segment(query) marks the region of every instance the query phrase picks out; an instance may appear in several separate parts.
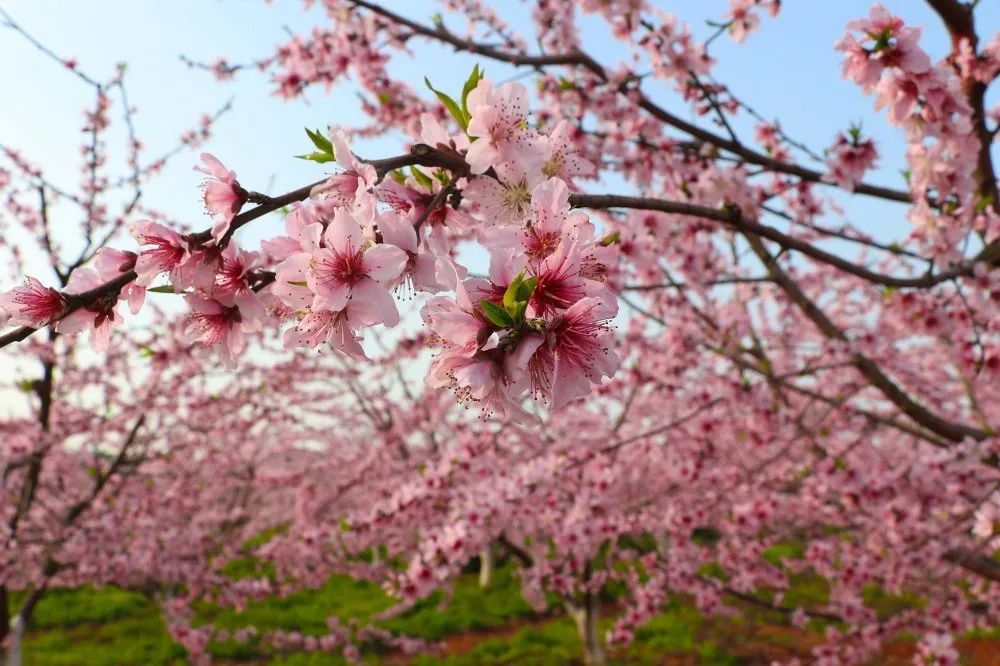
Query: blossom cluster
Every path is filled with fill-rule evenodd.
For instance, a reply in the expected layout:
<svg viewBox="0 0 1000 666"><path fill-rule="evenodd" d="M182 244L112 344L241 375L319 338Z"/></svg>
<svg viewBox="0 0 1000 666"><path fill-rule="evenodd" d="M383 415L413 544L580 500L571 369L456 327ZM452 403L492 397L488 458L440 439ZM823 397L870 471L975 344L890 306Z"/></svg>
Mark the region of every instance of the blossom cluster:
<svg viewBox="0 0 1000 666"><path fill-rule="evenodd" d="M615 295L602 283L614 254L585 215L571 209L569 199L575 178L594 174L594 166L574 151L568 125L563 121L544 134L530 125L527 88L515 82L496 86L475 71L464 95L455 135L430 113L420 117L420 137L426 145L447 149L462 170L418 166L382 174L352 153L346 133L336 128L316 141L335 159L339 170L311 189L308 201L287 213L284 234L263 241L259 252L240 249L233 237L239 213L251 196L232 172L211 155L202 154L204 205L214 224L206 234L182 234L155 220L140 221L131 227L139 252L102 249L94 269L77 270L65 293L77 295L134 272L121 288L83 307L71 307L71 297L32 280L4 296L0 305L14 324L37 327L52 323L64 333L93 329L96 349L105 349L112 324L120 321L117 300L127 300L134 314L141 308L146 290L165 275L170 283L155 289L183 293L190 310L185 329L190 339L217 349L232 364L245 349L248 335L263 331L265 324L283 326L286 346L314 348L324 343L357 360L367 359L360 332L375 325L395 326L401 320L393 294L445 292L424 305L423 318L433 333L432 345L440 349L427 381L454 389L460 400L479 403L484 413L531 418L519 405L531 393L559 409L614 374L618 364L609 323L618 310ZM490 254L489 279L470 278L456 259L459 241L478 241Z"/></svg>

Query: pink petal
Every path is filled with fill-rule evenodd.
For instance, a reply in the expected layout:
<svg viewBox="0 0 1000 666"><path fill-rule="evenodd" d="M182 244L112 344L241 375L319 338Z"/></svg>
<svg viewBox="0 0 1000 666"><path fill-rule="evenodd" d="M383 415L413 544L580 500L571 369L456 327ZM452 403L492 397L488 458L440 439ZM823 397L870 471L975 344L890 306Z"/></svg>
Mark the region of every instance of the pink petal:
<svg viewBox="0 0 1000 666"><path fill-rule="evenodd" d="M362 269L371 279L381 282L389 281L398 277L406 266L408 259L406 253L397 246L383 243L373 246L365 252L362 258Z"/></svg>
<svg viewBox="0 0 1000 666"><path fill-rule="evenodd" d="M328 247L344 254L352 253L364 243L364 236L360 224L356 218L344 208L337 210L333 221L328 227L323 237Z"/></svg>
<svg viewBox="0 0 1000 666"><path fill-rule="evenodd" d="M394 301L386 288L370 279L363 279L352 287L350 300L347 304L348 315L353 325L361 328L383 323L388 326L393 326L399 322L399 314Z"/></svg>

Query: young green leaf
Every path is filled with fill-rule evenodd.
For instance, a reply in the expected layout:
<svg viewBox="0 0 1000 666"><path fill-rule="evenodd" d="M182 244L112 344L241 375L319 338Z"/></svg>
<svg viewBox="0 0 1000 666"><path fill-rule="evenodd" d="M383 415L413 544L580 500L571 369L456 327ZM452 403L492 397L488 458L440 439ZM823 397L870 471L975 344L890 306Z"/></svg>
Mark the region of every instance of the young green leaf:
<svg viewBox="0 0 1000 666"><path fill-rule="evenodd" d="M462 109L456 101L446 94L435 89L432 85L427 77L425 77L425 84L438 98L463 130L467 129L468 119Z"/></svg>
<svg viewBox="0 0 1000 666"><path fill-rule="evenodd" d="M160 293L175 293L174 287L168 284L155 287L147 288L147 292Z"/></svg>
<svg viewBox="0 0 1000 666"><path fill-rule="evenodd" d="M333 157L335 153L333 147L332 142L318 130L313 131L306 128L305 131L315 146L320 152L327 153Z"/></svg>
<svg viewBox="0 0 1000 666"><path fill-rule="evenodd" d="M523 282L524 271L522 271L512 280L504 294L503 299L504 305L508 311L512 311L517 301L522 299L518 299L518 291Z"/></svg>
<svg viewBox="0 0 1000 666"><path fill-rule="evenodd" d="M295 158L312 161L319 163L327 163L335 160L335 158L332 154L319 152L314 152L302 155L296 155Z"/></svg>
<svg viewBox="0 0 1000 666"><path fill-rule="evenodd" d="M465 118L469 120L470 116L467 104L467 98L470 92L476 88L479 82L484 77L484 73L479 67L477 63L464 85L461 98L461 108Z"/></svg>
<svg viewBox="0 0 1000 666"><path fill-rule="evenodd" d="M511 312L512 318L516 325L524 321L526 310L528 303L527 301L520 301L516 303L512 313Z"/></svg>
<svg viewBox="0 0 1000 666"><path fill-rule="evenodd" d="M514 324L513 320L506 310L490 301L484 299L480 301L480 305L484 313L492 323L501 328L511 328Z"/></svg>
<svg viewBox="0 0 1000 666"><path fill-rule="evenodd" d="M534 276L523 281L518 288L516 296L518 302L522 301L526 302L530 299L538 283L538 276Z"/></svg>
<svg viewBox="0 0 1000 666"><path fill-rule="evenodd" d="M433 181L429 176L416 167L410 167L411 174L419 184L429 190L433 190Z"/></svg>
<svg viewBox="0 0 1000 666"><path fill-rule="evenodd" d="M620 231L615 231L604 236L600 241L600 244L604 246L609 246L615 244L621 240L621 235Z"/></svg>

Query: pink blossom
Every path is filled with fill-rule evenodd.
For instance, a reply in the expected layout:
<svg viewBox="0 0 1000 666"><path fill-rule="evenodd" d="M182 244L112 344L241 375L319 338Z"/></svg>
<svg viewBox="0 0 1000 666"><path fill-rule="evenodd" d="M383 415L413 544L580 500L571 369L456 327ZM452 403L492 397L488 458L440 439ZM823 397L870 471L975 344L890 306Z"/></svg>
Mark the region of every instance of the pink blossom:
<svg viewBox="0 0 1000 666"><path fill-rule="evenodd" d="M223 294L232 297L251 293L249 286L249 282L252 272L258 265L260 258L258 252L250 252L240 249L231 241L221 254L221 259L214 277L214 284L209 287L213 295Z"/></svg>
<svg viewBox="0 0 1000 666"><path fill-rule="evenodd" d="M915 663L928 663L937 666L957 666L960 662L960 656L954 645L953 637L947 633L929 633L922 636L917 646L918 656L914 658Z"/></svg>
<svg viewBox="0 0 1000 666"><path fill-rule="evenodd" d="M407 256L407 263L403 272L402 281L410 283L415 290L433 293L454 287L453 270L449 270L452 264L449 258L420 247L417 234L409 220L391 212L379 215L377 224L384 242L403 250ZM460 277L464 277L465 268L460 271Z"/></svg>
<svg viewBox="0 0 1000 666"><path fill-rule="evenodd" d="M524 409L521 404L523 394L528 385L527 375L521 369L504 363L504 356L495 350L485 350L469 355L459 350L453 350L440 354L426 380L427 385L434 388L447 387L454 391L460 403L472 402L478 405L484 418L499 414L506 418L522 422L536 422L537 417ZM523 344L533 344L528 340Z"/></svg>
<svg viewBox="0 0 1000 666"><path fill-rule="evenodd" d="M99 249L95 256L95 268L102 282L106 282L118 277L121 273L134 270L137 263L138 256L132 252L118 250L108 247ZM123 287L122 292L129 305L129 309L132 314L138 314L145 300L146 289L133 280Z"/></svg>
<svg viewBox="0 0 1000 666"><path fill-rule="evenodd" d="M420 118L420 141L433 147L444 146L459 151L468 149L470 144L468 136L463 131L453 136L449 134L442 123L430 113L421 113Z"/></svg>
<svg viewBox="0 0 1000 666"><path fill-rule="evenodd" d="M521 83L505 83L495 88L491 81L484 79L468 95L467 104L471 117L467 130L468 135L474 138L465 156L472 174L484 174L491 166L510 161L519 161L527 167L544 159L545 147L534 131L527 127L528 101L527 90Z"/></svg>
<svg viewBox="0 0 1000 666"><path fill-rule="evenodd" d="M134 269L138 276L136 282L142 286L148 286L159 274L167 272L173 273L190 257L187 244L178 233L160 224L150 221L141 221L131 227L130 232L140 246L152 246L148 249L141 250Z"/></svg>
<svg viewBox="0 0 1000 666"><path fill-rule="evenodd" d="M520 402L529 382L523 369L505 362L504 354L489 337L491 327L469 297L466 285L460 282L456 286L456 298L437 297L430 300L422 310L423 321L437 334L438 343L446 349L434 361L426 380L429 387L447 387L454 391L460 403L473 402L480 407L485 417L496 413L523 421L531 421L536 418L521 407Z"/></svg>
<svg viewBox="0 0 1000 666"><path fill-rule="evenodd" d="M368 308L371 324L382 323L393 325L399 320L395 305L384 284L397 278L406 266L407 255L397 247L386 244L371 245L365 238L358 220L345 209L341 209L323 234L323 246L317 245L312 252L306 277L309 288L315 295L311 308L315 311L342 311L351 299L358 300ZM314 240L321 230L315 225L308 231Z"/></svg>
<svg viewBox="0 0 1000 666"><path fill-rule="evenodd" d="M543 177L540 170L528 170L519 162L505 162L496 167L498 178L483 176L472 178L463 191L468 198L476 203L485 225L519 225L527 221L533 190L541 181Z"/></svg>
<svg viewBox="0 0 1000 666"><path fill-rule="evenodd" d="M440 190L428 191L410 178L402 183L393 178L387 178L382 182L377 191L378 199L392 207L395 212L409 216L411 222L424 218L421 228L429 229L428 236L434 235L441 227L447 227L450 231L465 232L474 228L478 223L462 210L457 210L447 203L439 206L425 216L425 211Z"/></svg>
<svg viewBox="0 0 1000 666"><path fill-rule="evenodd" d="M600 384L602 377L613 377L620 359L611 348L612 336L606 322L616 314L617 307L602 299L589 297L580 300L555 319L544 334L536 337L536 349L526 364L535 391L551 396L553 409L560 409L575 398L590 394L593 384Z"/></svg>
<svg viewBox="0 0 1000 666"><path fill-rule="evenodd" d="M309 196L315 197L326 196L331 198L340 206L352 206L358 203L364 194L376 184L377 174L374 167L357 159L351 151L346 133L340 128L331 128L329 136L333 146L337 164L345 171L330 176L325 182L313 188Z"/></svg>
<svg viewBox="0 0 1000 666"><path fill-rule="evenodd" d="M584 212L571 210L569 203L569 189L566 183L558 178L551 178L536 187L531 193L531 211L533 215L532 224L524 229L523 248L532 261L537 262L550 255L564 238L571 239L581 234L585 236L591 234L593 228Z"/></svg>
<svg viewBox="0 0 1000 666"><path fill-rule="evenodd" d="M112 323L122 321L116 310L119 294L111 293L97 298L92 302L69 313L56 323L55 328L59 333L74 334L90 329L90 346L96 351L101 352L106 350L109 344ZM104 282L97 272L88 268L80 268L72 272L65 291L70 294L78 294L101 286Z"/></svg>
<svg viewBox="0 0 1000 666"><path fill-rule="evenodd" d="M368 325L365 311L356 312L355 301L350 301L343 310L335 312L327 311L312 311L308 310L298 313L295 325L284 333L284 344L289 347L303 346L313 348L322 343L328 343L334 348L357 360L367 360L367 356L361 346L355 329ZM356 315L353 319L352 314Z"/></svg>
<svg viewBox="0 0 1000 666"><path fill-rule="evenodd" d="M660 78L677 80L679 84L687 81L692 73L699 75L707 74L715 61L707 55L704 44L694 38L688 25L680 21L674 16L657 9L659 23L654 30L642 36L639 40L639 45L644 48L651 61L654 75Z"/></svg>
<svg viewBox="0 0 1000 666"><path fill-rule="evenodd" d="M581 274L582 253L580 244L568 239L562 241L555 252L545 258L531 273L538 280L530 301L533 311L537 317L549 317L557 311L566 309L586 296L596 296L598 292L604 292L603 285L584 278Z"/></svg>
<svg viewBox="0 0 1000 666"><path fill-rule="evenodd" d="M879 4L872 6L869 18L850 22L847 26L847 30L861 33L861 40L849 34L836 43L836 48L845 54L846 58L843 67L843 75L853 80L867 93L873 90L884 69L893 69L908 74L919 74L927 72L931 66L929 56L918 46L921 29L905 27L901 19L890 14ZM869 48L865 45L869 41L873 42Z"/></svg>
<svg viewBox="0 0 1000 666"><path fill-rule="evenodd" d="M216 220L210 232L215 242L219 243L229 230L230 224L247 200L247 193L240 185L236 179L236 174L224 167L220 161L210 154L202 152L201 157L204 167L196 166L195 170L205 173L210 177L202 183L206 211Z"/></svg>
<svg viewBox="0 0 1000 666"><path fill-rule="evenodd" d="M285 218L286 235L268 239L262 241L261 247L268 262L281 262L293 253L304 251L300 240L302 232L309 225L320 222L310 205L296 204Z"/></svg>
<svg viewBox="0 0 1000 666"><path fill-rule="evenodd" d="M61 316L66 306L66 299L60 292L50 287L45 287L38 279L27 277L28 286L18 287L4 293L0 293L0 309L6 312L9 316L9 323L19 326L26 326L37 328L44 326Z"/></svg>
<svg viewBox="0 0 1000 666"><path fill-rule="evenodd" d="M876 165L878 155L873 139L862 140L858 137L849 138L840 132L834 145L827 150L828 156L827 163L829 171L825 179L852 191L856 185L860 183L865 173Z"/></svg>
<svg viewBox="0 0 1000 666"><path fill-rule="evenodd" d="M587 177L596 175L597 170L593 164L578 153L572 139L575 129L566 119L559 121L549 134L544 138L547 148L547 156L542 167L542 171L545 176L559 178L571 185L575 176L583 176Z"/></svg>
<svg viewBox="0 0 1000 666"><path fill-rule="evenodd" d="M188 294L185 298L192 310L186 323L185 332L190 339L211 347L218 346L223 359L232 366L246 347L245 332L260 331L262 311L256 300L246 296L209 298L196 294Z"/></svg>
<svg viewBox="0 0 1000 666"><path fill-rule="evenodd" d="M755 0L730 0L730 11L726 13L726 17L729 21L729 32L734 41L741 44L746 39L747 35L759 27L760 19L752 9Z"/></svg>
<svg viewBox="0 0 1000 666"><path fill-rule="evenodd" d="M880 79L876 88L876 109L887 108L890 123L896 125L902 124L907 121L917 108L920 97L920 89L916 80L913 77L894 69Z"/></svg>

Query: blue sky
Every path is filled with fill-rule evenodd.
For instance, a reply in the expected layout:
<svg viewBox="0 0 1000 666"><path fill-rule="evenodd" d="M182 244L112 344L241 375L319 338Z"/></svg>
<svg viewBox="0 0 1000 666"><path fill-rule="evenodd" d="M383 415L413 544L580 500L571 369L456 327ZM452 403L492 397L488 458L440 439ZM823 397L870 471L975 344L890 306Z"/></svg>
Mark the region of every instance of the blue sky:
<svg viewBox="0 0 1000 666"><path fill-rule="evenodd" d="M128 62L129 94L138 111L135 121L152 157L175 144L178 134L232 97L235 108L218 124L216 136L206 148L237 172L246 187L279 193L316 179L318 167L290 157L308 148L302 128L358 121L357 103L350 88L340 87L331 94L312 89L305 100L287 102L273 96L266 76L256 72L242 73L235 82L220 84L205 72L191 70L179 60L180 53L205 62L222 55L235 63L266 55L292 31L301 31L327 19L317 8L307 12L298 0L277 0L273 5L254 0L73 0L0 0L0 5L33 34L58 53L77 59L82 69L102 78L120 61ZM780 118L785 131L820 151L837 133L858 119L877 140L883 157L875 182L901 187L903 142L899 131L889 128L853 84L840 78L840 56L831 48L848 20L867 14L868 0L789 0L777 20L767 19L742 47L720 38L711 49L718 62L714 74L767 118ZM0 143L21 148L56 180L71 186L77 182L80 112L91 100L91 90L46 59L12 31L0 30L0 76L8 93L0 107ZM197 185L201 177L191 170L197 155L185 154L175 159L163 176L146 189L146 204L201 227ZM457 90L476 59L421 44L412 60L401 59L393 70L413 81L428 74L440 89ZM948 39L936 16L919 0L888 0L884 4L912 24L925 26L925 46L935 58L947 52ZM848 204L847 212L875 233L897 233L903 227L901 206L860 200ZM721 17L727 6L725 0L676 0L659 5L690 23L697 34L710 34L704 20ZM597 20L584 21L585 48L607 63L620 57ZM664 83L652 81L648 91L684 117L710 127L706 118L696 118ZM424 21L438 9L430 0L388 0L383 4ZM980 30L988 35L1000 28L1000 1L985 0L977 11ZM393 137L355 146L359 154L394 155L401 147ZM506 0L496 3L516 27L526 27L524 5ZM486 62L487 74L499 80L511 75L509 68ZM112 164L118 151L123 136L112 134ZM263 225L249 232L254 237L269 235ZM746 131L753 122L737 122Z"/></svg>

